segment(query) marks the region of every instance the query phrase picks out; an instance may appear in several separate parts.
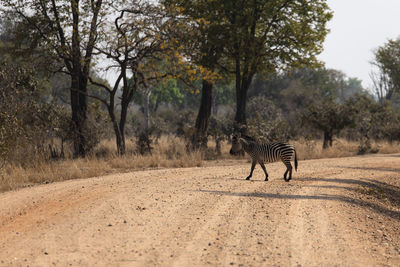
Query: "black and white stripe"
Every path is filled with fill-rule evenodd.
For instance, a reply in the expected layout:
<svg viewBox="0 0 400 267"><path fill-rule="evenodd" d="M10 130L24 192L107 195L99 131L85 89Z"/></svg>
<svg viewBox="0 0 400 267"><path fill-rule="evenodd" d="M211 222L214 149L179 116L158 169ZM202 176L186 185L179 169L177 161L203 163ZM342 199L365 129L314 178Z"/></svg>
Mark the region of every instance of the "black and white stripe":
<svg viewBox="0 0 400 267"><path fill-rule="evenodd" d="M259 163L263 170L265 174L265 181L268 181L268 174L265 167L264 163L268 163L275 162L280 160L284 163L287 168L286 172L284 174L284 180L287 181L291 180L292 176L292 169L291 160L294 160L295 170L297 171L298 162L295 148L290 144L275 142L266 144L262 143L258 143L255 141L239 134L234 134L232 137L232 143L231 154L237 153L242 150L243 150L251 156L252 160L252 164L250 173L246 180L248 180L251 178L256 164ZM289 172L289 178L286 177Z"/></svg>

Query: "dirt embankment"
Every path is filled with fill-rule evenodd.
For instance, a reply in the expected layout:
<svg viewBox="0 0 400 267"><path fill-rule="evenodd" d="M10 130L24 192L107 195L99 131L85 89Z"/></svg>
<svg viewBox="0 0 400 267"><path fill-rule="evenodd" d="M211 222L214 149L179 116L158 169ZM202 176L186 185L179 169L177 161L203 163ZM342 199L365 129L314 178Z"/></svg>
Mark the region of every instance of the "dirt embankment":
<svg viewBox="0 0 400 267"><path fill-rule="evenodd" d="M264 182L262 170L257 166L251 182L245 180L251 165L245 161L226 162L222 165L196 168L152 170L44 185L0 194L0 266L42 266L47 265L66 266L70 265L107 266L199 266L203 265L226 266L400 266L400 155L375 155L361 157L300 161L298 171L290 183L283 182L282 176L285 168L281 162L266 166L270 176L270 182Z"/></svg>

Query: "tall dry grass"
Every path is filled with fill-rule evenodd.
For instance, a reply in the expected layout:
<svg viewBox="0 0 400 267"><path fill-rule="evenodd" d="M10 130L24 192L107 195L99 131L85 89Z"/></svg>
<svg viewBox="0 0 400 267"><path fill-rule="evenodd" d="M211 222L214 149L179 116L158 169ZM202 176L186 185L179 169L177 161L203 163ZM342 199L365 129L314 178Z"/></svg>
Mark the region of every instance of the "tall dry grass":
<svg viewBox="0 0 400 267"><path fill-rule="evenodd" d="M52 160L45 160L44 157L40 157L32 163L26 164L23 160L5 165L0 171L0 192L11 190L36 184L61 181L71 179L86 178L98 176L111 173L122 172L151 168L162 168L181 167L202 166L203 163L204 153L198 151L188 152L184 141L178 138L170 136L163 136L153 146L152 154L142 155L135 153L136 149L135 139L128 139L126 143L127 151L126 155L122 156L118 156L116 152L115 140L103 140L86 159L68 159L56 161Z"/></svg>
<svg viewBox="0 0 400 267"><path fill-rule="evenodd" d="M181 167L202 166L205 160L211 160L216 159L220 160L229 159L235 159L229 154L230 146L226 141L222 145L222 155L217 155L215 151L215 142L209 142L209 149L202 152L198 151L190 152L187 151L185 142L179 138L171 136L162 136L153 146L152 154L142 155L135 154L136 148L135 139L127 139L127 153L123 157L116 155L115 140L104 140L98 145L90 156L84 159L68 159L56 161L51 160L39 159L32 164L24 164L16 162L7 165L0 169L0 192L43 183L47 183L73 179L94 177L111 173L124 172L150 168L162 168ZM324 158L343 157L356 155L358 151L358 143L344 140L335 140L332 148L322 150L322 141L318 140L309 140L301 139L301 140L290 142L295 146L299 160L309 159ZM400 153L400 143L391 144L384 142L372 143L372 147L380 153ZM215 161L209 161L208 165Z"/></svg>
<svg viewBox="0 0 400 267"><path fill-rule="evenodd" d="M344 140L346 139L337 139L333 141L333 146L329 148L325 149L322 148L323 140L310 140L302 139L295 141L289 142L294 145L296 149L299 160L311 159L328 158L333 158L353 156L358 155L359 147L359 142ZM390 143L386 141L371 142L371 151L378 153L387 154L396 153L400 153L400 143L396 142Z"/></svg>

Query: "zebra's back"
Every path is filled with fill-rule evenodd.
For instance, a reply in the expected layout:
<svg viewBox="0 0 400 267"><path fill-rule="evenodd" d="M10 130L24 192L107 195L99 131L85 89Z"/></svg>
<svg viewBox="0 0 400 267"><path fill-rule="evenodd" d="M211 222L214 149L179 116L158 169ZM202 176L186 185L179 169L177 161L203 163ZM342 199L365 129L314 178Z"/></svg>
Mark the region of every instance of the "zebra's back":
<svg viewBox="0 0 400 267"><path fill-rule="evenodd" d="M295 150L293 146L287 143L273 142L274 143L262 144L255 144L254 151L256 151L252 157L254 157L259 161L266 163L269 162L269 163L274 162L281 160L285 162L285 161L289 161L293 158Z"/></svg>

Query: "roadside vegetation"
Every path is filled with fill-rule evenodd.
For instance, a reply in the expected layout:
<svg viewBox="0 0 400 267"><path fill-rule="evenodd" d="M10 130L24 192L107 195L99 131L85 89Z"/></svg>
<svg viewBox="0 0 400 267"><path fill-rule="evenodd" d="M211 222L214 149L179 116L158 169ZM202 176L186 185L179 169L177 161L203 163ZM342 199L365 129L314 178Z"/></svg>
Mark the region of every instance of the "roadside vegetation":
<svg viewBox="0 0 400 267"><path fill-rule="evenodd" d="M221 145L221 154L217 153L214 146L216 142L210 141L210 148L203 150L188 151L184 140L178 137L162 136L154 146L151 154L140 155L137 151L135 141L131 139L127 142L127 154L120 157L115 149L114 140L102 140L93 151L93 154L86 157L77 159L71 158L59 160L46 159L47 154L33 162L24 158L14 162L3 165L0 183L0 192L36 185L73 179L80 179L106 175L147 169L193 167L197 167L222 164L227 165L247 162L248 157L234 157L229 154L230 144L224 140ZM301 139L290 142L296 147L299 160L345 157L358 155L359 143L342 139L335 140L335 145L326 149L322 149L323 140L312 140ZM386 141L380 141L371 143L374 153L400 153L400 143L390 143Z"/></svg>
<svg viewBox="0 0 400 267"><path fill-rule="evenodd" d="M301 159L348 156L369 153L399 153L400 129L400 40L389 40L374 52L373 88L364 88L361 81L338 70L328 69L317 58L328 30L325 25L333 16L325 1L256 1L251 3L232 1L92 1L90 5L77 1L0 0L0 191L41 183L88 177L147 168L201 166L210 160L233 159L228 154L231 133L240 131L263 142L278 141L294 143ZM105 79L107 73L114 78Z"/></svg>

